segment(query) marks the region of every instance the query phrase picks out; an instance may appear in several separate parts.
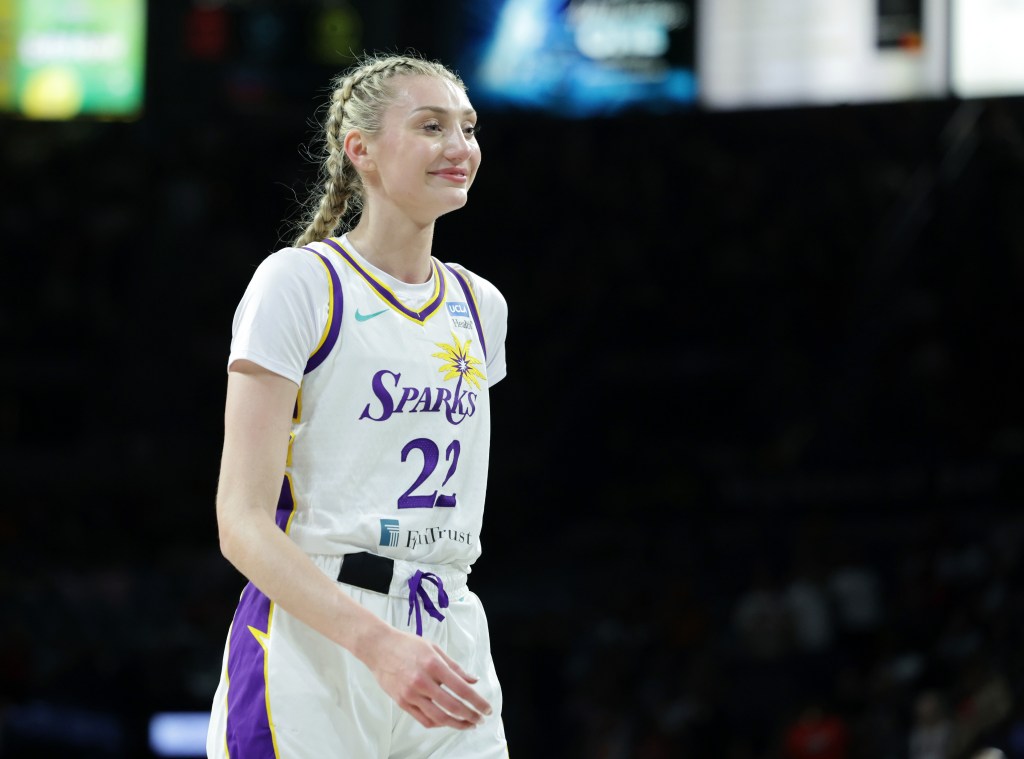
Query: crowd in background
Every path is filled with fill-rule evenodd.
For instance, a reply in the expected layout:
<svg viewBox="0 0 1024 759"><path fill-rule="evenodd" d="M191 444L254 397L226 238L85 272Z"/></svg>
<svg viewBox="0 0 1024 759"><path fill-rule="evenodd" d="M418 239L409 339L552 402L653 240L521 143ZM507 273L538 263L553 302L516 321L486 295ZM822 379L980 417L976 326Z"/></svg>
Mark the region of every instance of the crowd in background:
<svg viewBox="0 0 1024 759"><path fill-rule="evenodd" d="M1024 240L1024 110L1018 100L976 104L950 102L718 115L690 113L575 122L517 113L482 114L483 168L467 209L440 222L434 250L498 283L509 301L508 379L496 389L492 471L481 558L470 581L488 607L513 756L592 759L964 759L985 745L1024 758L1024 515L1021 510ZM0 333L5 347L0 412L7 502L0 519L0 756L145 757L147 718L157 711L206 709L215 687L224 635L243 580L219 554L213 508L231 314L255 265L282 242L316 166L302 156L309 102L263 110L164 100L138 123L0 124L0 160L8 193L0 212L5 272L0 281Z"/></svg>

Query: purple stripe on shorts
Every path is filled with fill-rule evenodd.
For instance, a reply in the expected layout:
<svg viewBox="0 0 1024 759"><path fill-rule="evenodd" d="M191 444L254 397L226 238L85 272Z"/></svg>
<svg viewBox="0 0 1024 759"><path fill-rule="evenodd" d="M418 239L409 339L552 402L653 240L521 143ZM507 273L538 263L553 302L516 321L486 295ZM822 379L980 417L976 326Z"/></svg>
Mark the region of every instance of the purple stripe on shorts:
<svg viewBox="0 0 1024 759"><path fill-rule="evenodd" d="M431 261L435 276L439 281L437 297L428 304L419 312L413 311L402 304L391 291L375 279L339 244L334 240L329 238L322 241L339 253L376 292L383 299L394 308L412 319L422 322L431 316L440 306L444 301L446 290L446 281L435 262Z"/></svg>
<svg viewBox="0 0 1024 759"><path fill-rule="evenodd" d="M337 341L340 331L343 309L343 299L340 280L336 271L327 257L309 248L303 248L316 254L323 262L327 268L332 283L333 301L333 307L331 313L331 322L328 326L328 331L325 340L308 360L304 371L305 375L318 367L327 358Z"/></svg>
<svg viewBox="0 0 1024 759"><path fill-rule="evenodd" d="M227 741L230 756L258 759L275 759L276 755L267 699L265 672L265 660L266 652L252 630L269 635L271 607L271 600L249 582L243 591L231 629L228 658L228 692ZM283 478L275 520L279 528L287 532L295 506L289 479L287 473Z"/></svg>
<svg viewBox="0 0 1024 759"><path fill-rule="evenodd" d="M275 519L276 523L280 529L287 533L289 525L289 521L295 509L295 505L288 475L286 474L283 478L281 491L276 512Z"/></svg>
<svg viewBox="0 0 1024 759"><path fill-rule="evenodd" d="M244 590L232 625L229 645L228 666L229 685L228 689L227 740L229 756L250 759L275 759L275 750L266 692L265 667L265 650L250 628L266 633L269 626L271 601L250 582Z"/></svg>
<svg viewBox="0 0 1024 759"><path fill-rule="evenodd" d="M446 264L446 268L456 277L465 293L468 305L477 328L477 332L480 339L485 361L487 358L487 348L482 328L482 324L475 299L468 283L467 279L452 267Z"/></svg>

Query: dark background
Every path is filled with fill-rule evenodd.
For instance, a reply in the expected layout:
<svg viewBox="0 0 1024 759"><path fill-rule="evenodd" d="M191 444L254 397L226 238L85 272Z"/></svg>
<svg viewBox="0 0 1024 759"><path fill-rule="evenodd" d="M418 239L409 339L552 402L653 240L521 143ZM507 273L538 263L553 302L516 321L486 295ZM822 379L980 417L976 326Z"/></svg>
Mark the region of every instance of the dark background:
<svg viewBox="0 0 1024 759"><path fill-rule="evenodd" d="M513 757L794 757L786 738L811 703L833 718L816 724L824 736L846 731L847 750L818 757L922 758L909 744L929 724L950 729L950 759L993 744L1012 758L1024 756L1024 564L1021 292L1024 276L1024 101L947 101L715 114L700 111L573 121L514 111L481 113L484 164L467 208L438 222L434 251L495 281L509 300L508 379L496 388L488 513L473 584L488 610ZM231 6L225 46L211 50L185 0L151 4L146 111L134 123L0 121L3 359L0 429L6 498L0 523L0 756L145 757L147 718L158 710L206 710L216 684L223 642L243 580L218 553L214 507L231 314L255 266L286 239L317 170L303 153L335 67L310 60L301 14L281 27L285 44L256 50L243 19L271 3ZM382 3L365 12L364 46L446 57L457 25L436 7L413 9ZM929 723L920 711L930 693L943 708Z"/></svg>

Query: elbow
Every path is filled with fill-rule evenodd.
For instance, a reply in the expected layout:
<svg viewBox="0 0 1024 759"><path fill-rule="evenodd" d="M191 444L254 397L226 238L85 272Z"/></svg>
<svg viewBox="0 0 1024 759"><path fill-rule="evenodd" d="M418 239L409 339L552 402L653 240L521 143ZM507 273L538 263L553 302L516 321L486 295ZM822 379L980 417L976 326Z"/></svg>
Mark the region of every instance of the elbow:
<svg viewBox="0 0 1024 759"><path fill-rule="evenodd" d="M233 563L232 559L234 555L234 541L231 531L227 529L221 524L218 530L219 547L222 556Z"/></svg>
<svg viewBox="0 0 1024 759"><path fill-rule="evenodd" d="M262 552L266 549L266 543L269 533L268 527L277 525L262 511L255 512L244 508L236 508L229 504L218 504L217 519L219 549L222 555L237 569L246 575L254 562L258 561Z"/></svg>
<svg viewBox="0 0 1024 759"><path fill-rule="evenodd" d="M219 526L218 531L219 546L222 556L234 565L237 565L238 539L237 541L236 531L226 526L222 522Z"/></svg>
<svg viewBox="0 0 1024 759"><path fill-rule="evenodd" d="M226 509L218 503L218 537L220 552L230 563L238 568L240 561L244 561L242 554L246 542L241 533L239 520L230 518Z"/></svg>
<svg viewBox="0 0 1024 759"><path fill-rule="evenodd" d="M276 528L273 509L269 503L269 498L259 493L220 488L216 501L216 517L219 548L222 555L244 575L254 562L258 562L266 548L268 539L272 540L270 528Z"/></svg>

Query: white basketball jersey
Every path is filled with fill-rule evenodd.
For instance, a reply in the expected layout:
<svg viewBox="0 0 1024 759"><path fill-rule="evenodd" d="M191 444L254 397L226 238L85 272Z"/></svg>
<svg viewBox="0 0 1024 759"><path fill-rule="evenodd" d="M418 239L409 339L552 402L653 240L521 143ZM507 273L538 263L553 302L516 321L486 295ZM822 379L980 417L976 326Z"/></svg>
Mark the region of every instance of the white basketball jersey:
<svg viewBox="0 0 1024 759"><path fill-rule="evenodd" d="M450 565L466 572L481 552L480 536L487 478L490 426L485 336L477 300L466 273L432 259L434 292L418 311L411 310L338 239L330 239L305 247L311 256L318 256L331 283L330 313L320 343L306 366L295 408L284 484L278 510L278 522L307 553L332 554L366 551L415 562Z"/></svg>

